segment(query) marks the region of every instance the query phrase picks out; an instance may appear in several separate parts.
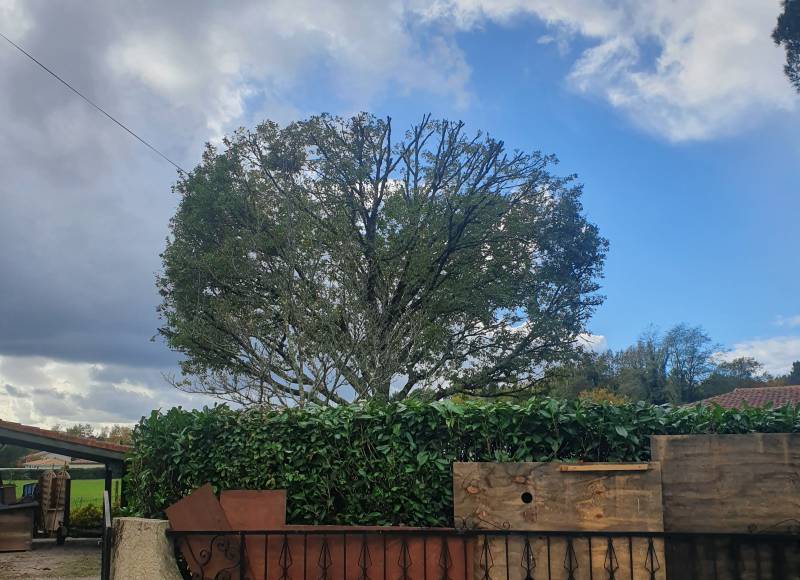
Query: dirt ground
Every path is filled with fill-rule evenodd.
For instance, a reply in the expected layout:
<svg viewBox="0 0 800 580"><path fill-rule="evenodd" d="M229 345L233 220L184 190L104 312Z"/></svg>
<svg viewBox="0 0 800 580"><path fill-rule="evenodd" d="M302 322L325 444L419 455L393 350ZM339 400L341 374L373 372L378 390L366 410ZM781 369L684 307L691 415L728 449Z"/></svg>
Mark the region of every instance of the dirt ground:
<svg viewBox="0 0 800 580"><path fill-rule="evenodd" d="M101 554L98 539L68 539L63 546L57 546L55 540L34 540L34 550L26 552L0 553L0 580L13 579L25 580L54 579L69 580L95 580L99 578Z"/></svg>

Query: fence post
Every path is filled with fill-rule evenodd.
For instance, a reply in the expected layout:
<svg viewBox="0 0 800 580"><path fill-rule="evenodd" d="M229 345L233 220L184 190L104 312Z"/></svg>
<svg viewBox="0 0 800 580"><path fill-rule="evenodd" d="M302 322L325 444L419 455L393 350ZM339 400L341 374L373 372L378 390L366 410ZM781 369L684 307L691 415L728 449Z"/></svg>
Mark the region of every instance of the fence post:
<svg viewBox="0 0 800 580"><path fill-rule="evenodd" d="M110 580L111 562L111 544L112 540L111 517L111 508L110 495L108 490L104 490L103 497L103 505L104 517L102 539L101 562L101 580Z"/></svg>

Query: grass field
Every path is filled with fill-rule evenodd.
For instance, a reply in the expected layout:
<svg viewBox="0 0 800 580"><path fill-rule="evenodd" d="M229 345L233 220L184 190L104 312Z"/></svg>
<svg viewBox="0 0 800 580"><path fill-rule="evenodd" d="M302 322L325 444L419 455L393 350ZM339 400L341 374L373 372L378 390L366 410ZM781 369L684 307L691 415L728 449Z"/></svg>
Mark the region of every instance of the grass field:
<svg viewBox="0 0 800 580"><path fill-rule="evenodd" d="M100 479L92 480L72 480L71 485L70 508L75 509L84 505L93 504L98 506L102 506L102 501L104 485L104 480ZM14 482L17 488L17 497L21 496L23 485L34 482L31 480L20 480ZM118 479L114 479L112 486L112 502L116 501L116 494L120 484Z"/></svg>

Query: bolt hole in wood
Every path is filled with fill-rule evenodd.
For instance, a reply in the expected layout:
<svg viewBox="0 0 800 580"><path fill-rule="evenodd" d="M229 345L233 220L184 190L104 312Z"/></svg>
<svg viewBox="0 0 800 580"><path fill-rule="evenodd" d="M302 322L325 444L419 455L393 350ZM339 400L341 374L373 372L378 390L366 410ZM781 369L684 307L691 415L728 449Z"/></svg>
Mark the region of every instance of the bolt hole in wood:
<svg viewBox="0 0 800 580"><path fill-rule="evenodd" d="M530 504L533 500L533 495L529 492L526 491L521 494L521 498L522 502L526 504Z"/></svg>

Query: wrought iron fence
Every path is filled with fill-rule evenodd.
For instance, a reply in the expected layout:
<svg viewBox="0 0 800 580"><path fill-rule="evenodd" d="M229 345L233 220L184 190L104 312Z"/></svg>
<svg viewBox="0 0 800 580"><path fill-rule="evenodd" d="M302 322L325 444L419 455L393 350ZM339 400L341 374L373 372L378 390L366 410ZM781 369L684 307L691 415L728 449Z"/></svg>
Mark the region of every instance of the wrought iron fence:
<svg viewBox="0 0 800 580"><path fill-rule="evenodd" d="M778 580L800 579L800 534L693 534L622 532L531 532L507 530L405 529L314 528L300 529L220 532L216 531L169 532L186 566L185 575L193 580L598 580Z"/></svg>

